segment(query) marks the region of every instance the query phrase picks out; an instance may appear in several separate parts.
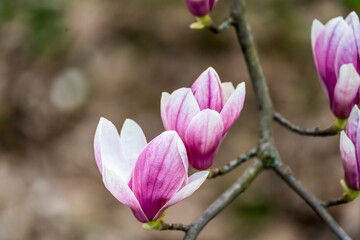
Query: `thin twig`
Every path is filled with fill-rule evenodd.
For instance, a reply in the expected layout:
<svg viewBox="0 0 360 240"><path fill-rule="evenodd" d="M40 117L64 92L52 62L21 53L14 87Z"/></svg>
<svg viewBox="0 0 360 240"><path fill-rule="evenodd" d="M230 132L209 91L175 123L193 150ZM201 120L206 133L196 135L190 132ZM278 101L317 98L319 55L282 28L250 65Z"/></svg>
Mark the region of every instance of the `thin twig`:
<svg viewBox="0 0 360 240"><path fill-rule="evenodd" d="M214 24L212 24L206 27L207 29L216 34L218 34L226 30L232 25L233 21L233 20L231 17L225 20L219 25L218 26Z"/></svg>
<svg viewBox="0 0 360 240"><path fill-rule="evenodd" d="M234 169L238 166L250 159L256 156L257 153L257 149L255 148L242 155L236 159L230 162L226 165L221 168L216 168L210 169L210 173L208 177L208 179L212 179L226 174Z"/></svg>
<svg viewBox="0 0 360 240"><path fill-rule="evenodd" d="M278 113L274 112L274 118L277 122L291 131L292 131L301 135L311 136L318 137L324 137L337 135L340 131L340 129L339 129L334 126L324 129L314 128L302 128L298 126L293 124Z"/></svg>
<svg viewBox="0 0 360 240"><path fill-rule="evenodd" d="M155 230L163 231L168 230L173 230L187 232L190 228L191 227L190 225L178 224L177 223L175 224L161 222L159 227Z"/></svg>
<svg viewBox="0 0 360 240"><path fill-rule="evenodd" d="M241 177L227 190L208 207L203 213L190 227L185 235L184 240L192 240L196 239L201 230L219 213L226 207L234 200L243 192L247 189L252 182L261 171L264 167L264 163L260 160L256 159L247 169Z"/></svg>
<svg viewBox="0 0 360 240"><path fill-rule="evenodd" d="M321 205L325 208L327 208L333 206L344 204L350 202L348 198L344 196L336 199L335 199L322 202Z"/></svg>
<svg viewBox="0 0 360 240"><path fill-rule="evenodd" d="M280 162L274 166L274 169L279 176L303 199L317 214L331 229L340 239L345 240L352 240L344 231L335 221L322 205L320 201L312 194L306 190L302 184L297 180L289 168L281 162Z"/></svg>

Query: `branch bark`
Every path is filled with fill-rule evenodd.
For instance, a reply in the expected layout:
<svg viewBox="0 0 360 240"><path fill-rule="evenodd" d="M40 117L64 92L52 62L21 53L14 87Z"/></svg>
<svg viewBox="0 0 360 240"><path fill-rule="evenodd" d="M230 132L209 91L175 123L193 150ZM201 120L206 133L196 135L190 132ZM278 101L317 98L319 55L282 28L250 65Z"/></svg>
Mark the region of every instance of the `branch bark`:
<svg viewBox="0 0 360 240"><path fill-rule="evenodd" d="M256 156L257 152L257 149L255 148L253 149L252 149L243 155L242 155L236 159L228 163L228 164L221 168L215 168L210 170L210 175L209 173L208 179L212 179L217 177L220 176L224 175L228 173L234 169L238 166Z"/></svg>
<svg viewBox="0 0 360 240"><path fill-rule="evenodd" d="M264 166L263 162L257 159L247 168L247 169L241 177L227 190L207 208L203 214L194 222L188 230L183 240L192 240L196 239L199 234L204 227L218 214L234 200L243 192L246 190L260 172L263 170Z"/></svg>
<svg viewBox="0 0 360 240"><path fill-rule="evenodd" d="M287 166L280 162L280 163L275 166L274 165L274 169L279 176L303 199L317 214L330 228L338 237L339 239L346 240L352 240L339 225L335 221L322 205L320 201L316 197L306 190L303 186L295 177Z"/></svg>
<svg viewBox="0 0 360 240"><path fill-rule="evenodd" d="M278 122L281 125L292 131L301 135L319 137L324 137L337 135L340 131L342 129L339 129L334 126L332 126L328 128L322 130L318 128L309 128L305 129L293 124L278 113L274 113L274 120Z"/></svg>

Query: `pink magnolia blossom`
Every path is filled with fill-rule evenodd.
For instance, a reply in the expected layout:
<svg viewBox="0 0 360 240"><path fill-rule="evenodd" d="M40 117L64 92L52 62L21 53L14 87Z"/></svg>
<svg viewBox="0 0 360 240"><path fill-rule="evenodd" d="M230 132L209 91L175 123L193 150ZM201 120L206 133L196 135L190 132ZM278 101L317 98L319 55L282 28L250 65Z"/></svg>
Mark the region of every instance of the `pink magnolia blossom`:
<svg viewBox="0 0 360 240"><path fill-rule="evenodd" d="M344 168L345 174L345 181L348 187L354 190L360 190L360 123L359 125L360 117L360 113L359 108L355 105L349 117L346 132L342 131L340 139L340 151L342 159L342 163Z"/></svg>
<svg viewBox="0 0 360 240"><path fill-rule="evenodd" d="M104 184L113 196L122 203L130 207L134 215L139 221L144 223L155 220L160 217L167 208L188 197L204 182L208 174L208 171L199 172L189 177L187 176L188 166L188 160L185 147L178 135L175 131L165 131L157 137L147 144L146 139L141 129L134 121L127 119L124 124L119 135L115 126L109 121L104 118L101 118L97 127L94 142L95 159L102 176Z"/></svg>
<svg viewBox="0 0 360 240"><path fill-rule="evenodd" d="M356 73L360 73L360 28L359 19L354 11L347 16L345 20L341 17L333 18L324 25L316 19L313 21L311 37L312 41L312 47L315 63L322 85L326 92L328 97L331 109L336 117L344 119L348 117L353 106L359 102L359 78ZM341 70L345 64L353 66L348 66Z"/></svg>
<svg viewBox="0 0 360 240"><path fill-rule="evenodd" d="M230 82L221 83L218 75L214 69L210 67L200 75L191 88L181 88L175 91L171 94L164 92L161 99L161 115L164 126L166 130L175 130L179 135L185 144L189 159L190 164L196 169L201 170L209 168L212 164L215 158L217 150L223 138L229 129L238 118L243 107L245 96L245 83L241 83L235 88Z"/></svg>
<svg viewBox="0 0 360 240"><path fill-rule="evenodd" d="M211 12L215 5L217 1L218 0L185 0L186 6L187 4L188 9L194 16L201 17L206 15L210 12Z"/></svg>

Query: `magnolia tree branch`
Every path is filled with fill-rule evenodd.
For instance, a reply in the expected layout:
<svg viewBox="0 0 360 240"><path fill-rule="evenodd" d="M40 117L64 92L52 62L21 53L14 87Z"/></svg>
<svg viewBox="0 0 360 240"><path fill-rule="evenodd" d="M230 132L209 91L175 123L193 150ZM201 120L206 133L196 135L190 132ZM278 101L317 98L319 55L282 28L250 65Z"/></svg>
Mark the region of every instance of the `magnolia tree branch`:
<svg viewBox="0 0 360 240"><path fill-rule="evenodd" d="M192 240L196 239L199 234L204 227L218 214L234 200L243 192L247 189L252 182L261 171L264 167L264 163L260 160L256 159L247 169L241 177L227 190L209 206L201 216L192 224L190 226L183 240Z"/></svg>
<svg viewBox="0 0 360 240"><path fill-rule="evenodd" d="M327 211L320 201L313 195L307 191L299 181L295 177L287 166L280 162L274 166L274 169L279 176L303 199L317 214L331 229L340 239L345 240L352 240L344 231L335 221Z"/></svg>
<svg viewBox="0 0 360 240"><path fill-rule="evenodd" d="M178 224L171 224L163 222L161 222L159 226L155 229L160 231L169 230L173 230L187 232L191 226L190 225Z"/></svg>
<svg viewBox="0 0 360 240"><path fill-rule="evenodd" d="M233 20L231 17L225 20L219 25L218 26L213 23L206 27L208 30L216 34L218 34L226 30L232 25L233 21Z"/></svg>
<svg viewBox="0 0 360 240"><path fill-rule="evenodd" d="M245 0L231 0L231 23L235 28L237 37L243 52L256 98L256 101L259 113L259 144L256 152L253 153L257 158L246 170L242 176L212 204L208 208L193 224L189 225L184 238L186 240L195 240L203 228L219 213L243 192L247 189L252 182L264 168L273 168L276 172L320 217L334 232L340 239L348 240L351 239L327 212L325 208L319 200L305 189L280 159L280 157L274 145L273 134L274 109L264 76L253 38L250 29L250 27L245 16ZM283 125L291 129L292 124L284 124L289 121L279 121L284 123ZM234 164L235 167L243 161L239 160Z"/></svg>
<svg viewBox="0 0 360 240"><path fill-rule="evenodd" d="M278 122L281 125L292 131L301 135L319 137L324 137L337 135L340 131L341 129L338 128L334 126L332 126L328 128L322 130L318 128L311 128L305 129L293 124L278 113L274 113L274 120Z"/></svg>
<svg viewBox="0 0 360 240"><path fill-rule="evenodd" d="M212 178L216 178L216 177L224 175L228 173L234 169L238 166L256 156L257 154L257 149L255 148L253 149L252 149L243 155L242 155L236 159L228 163L228 164L221 168L216 168L210 169L210 173L208 177L209 179Z"/></svg>
<svg viewBox="0 0 360 240"><path fill-rule="evenodd" d="M247 64L248 69L256 97L260 118L260 132L259 151L258 156L266 166L273 166L275 170L288 184L292 188L303 198L334 232L340 239L351 239L328 213L319 200L318 200L303 187L285 166L281 161L273 142L273 120L274 110L266 82L263 73L255 45L252 35L250 31L250 27L245 16L245 0L231 0L231 15L234 20L233 24Z"/></svg>
<svg viewBox="0 0 360 240"><path fill-rule="evenodd" d="M343 204L348 203L351 201L346 197L345 196L335 199L322 202L321 204L324 208L328 208L329 207Z"/></svg>

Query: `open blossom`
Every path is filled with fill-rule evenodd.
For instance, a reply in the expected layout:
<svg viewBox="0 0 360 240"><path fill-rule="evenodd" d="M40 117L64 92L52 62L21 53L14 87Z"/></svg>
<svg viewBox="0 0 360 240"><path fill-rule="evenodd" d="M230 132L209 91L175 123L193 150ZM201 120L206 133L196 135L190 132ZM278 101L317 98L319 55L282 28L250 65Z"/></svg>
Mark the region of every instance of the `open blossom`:
<svg viewBox="0 0 360 240"><path fill-rule="evenodd" d="M345 20L341 17L332 19L324 25L316 19L313 21L311 37L312 41L312 47L316 68L323 86L328 96L331 108L335 116L343 119L348 117L353 106L359 102L359 78L356 73L360 73L360 26L359 19L354 11L347 16ZM343 67L345 63L348 67Z"/></svg>
<svg viewBox="0 0 360 240"><path fill-rule="evenodd" d="M187 4L188 9L194 16L201 17L206 15L210 12L211 12L217 1L218 0L185 0L186 6Z"/></svg>
<svg viewBox="0 0 360 240"><path fill-rule="evenodd" d="M179 135L185 144L189 159L190 164L196 169L201 170L209 168L212 164L215 158L217 150L223 138L229 129L238 118L243 107L245 96L245 83L241 83L235 88L230 82L221 83L218 75L214 69L210 67L200 75L191 88L181 88L175 91L171 94L164 92L161 99L161 115L164 126L166 130L175 130Z"/></svg>
<svg viewBox="0 0 360 240"><path fill-rule="evenodd" d="M345 174L345 181L348 187L354 190L360 190L360 123L359 125L360 117L360 113L359 108L355 105L349 117L346 132L342 131L340 139L340 150L342 159L342 163L344 168Z"/></svg>
<svg viewBox="0 0 360 240"><path fill-rule="evenodd" d="M104 184L114 197L122 203L130 207L134 215L139 221L144 223L155 220L160 217L167 208L188 197L204 182L208 174L208 171L199 172L189 177L187 176L188 166L188 160L185 147L183 143L176 132L172 131L168 131L164 132L147 144L146 139L141 129L134 121L127 119L124 124L119 135L115 126L109 121L104 118L101 118L97 127L94 142L95 159L102 176Z"/></svg>

